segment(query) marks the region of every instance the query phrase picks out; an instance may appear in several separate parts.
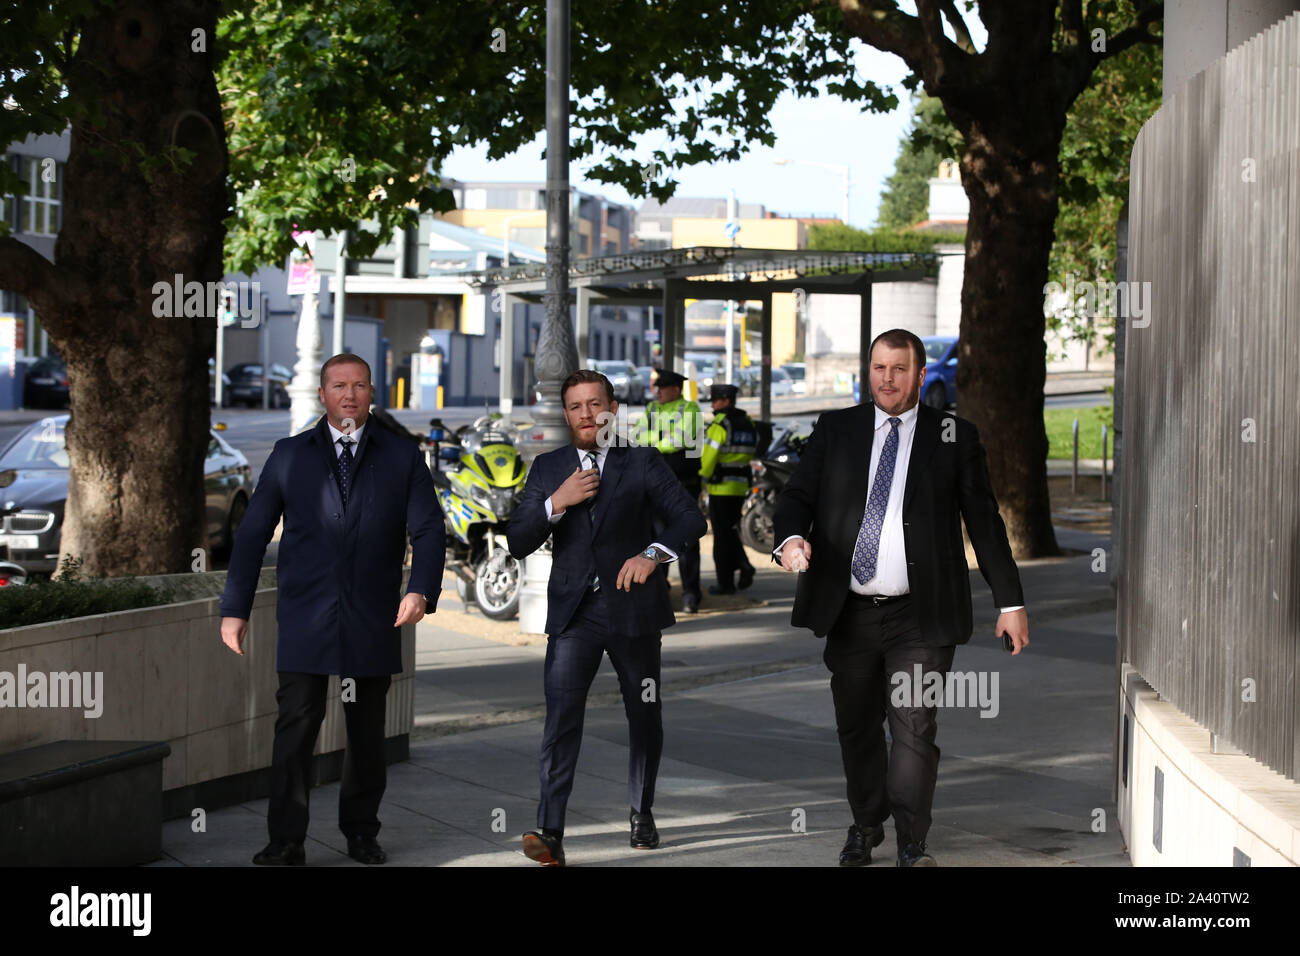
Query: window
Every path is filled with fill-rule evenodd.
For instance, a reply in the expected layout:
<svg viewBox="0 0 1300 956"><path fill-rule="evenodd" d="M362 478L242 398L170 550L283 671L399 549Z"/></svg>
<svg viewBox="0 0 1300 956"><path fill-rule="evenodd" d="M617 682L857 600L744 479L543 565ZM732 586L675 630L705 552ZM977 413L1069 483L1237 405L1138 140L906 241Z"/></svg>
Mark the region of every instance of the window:
<svg viewBox="0 0 1300 956"><path fill-rule="evenodd" d="M39 236L56 236L61 225L61 193L63 165L47 161L39 157L25 157L24 177L28 186L28 195L19 198L19 215L18 230Z"/></svg>

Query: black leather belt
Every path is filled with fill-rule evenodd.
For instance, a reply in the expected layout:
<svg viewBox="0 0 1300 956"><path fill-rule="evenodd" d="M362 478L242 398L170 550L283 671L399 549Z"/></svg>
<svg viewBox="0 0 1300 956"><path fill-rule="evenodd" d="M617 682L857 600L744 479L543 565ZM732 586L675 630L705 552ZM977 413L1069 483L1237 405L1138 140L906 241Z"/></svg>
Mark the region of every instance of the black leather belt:
<svg viewBox="0 0 1300 956"><path fill-rule="evenodd" d="M864 595L854 591L850 590L849 597L864 603L871 603L873 607L878 607L910 598L910 594L906 594L893 596L873 595Z"/></svg>

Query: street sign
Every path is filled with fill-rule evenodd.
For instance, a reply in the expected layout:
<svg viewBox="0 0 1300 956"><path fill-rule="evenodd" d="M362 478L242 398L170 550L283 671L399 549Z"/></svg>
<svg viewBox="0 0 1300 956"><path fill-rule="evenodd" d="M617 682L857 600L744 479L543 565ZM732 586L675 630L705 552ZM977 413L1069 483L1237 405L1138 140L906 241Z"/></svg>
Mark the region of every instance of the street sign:
<svg viewBox="0 0 1300 956"><path fill-rule="evenodd" d="M644 338L649 343L657 343L660 339L660 331L656 328L652 328L644 330Z"/></svg>
<svg viewBox="0 0 1300 956"><path fill-rule="evenodd" d="M724 232L729 238L734 240L741 229L740 224L737 220L728 220L724 227Z"/></svg>

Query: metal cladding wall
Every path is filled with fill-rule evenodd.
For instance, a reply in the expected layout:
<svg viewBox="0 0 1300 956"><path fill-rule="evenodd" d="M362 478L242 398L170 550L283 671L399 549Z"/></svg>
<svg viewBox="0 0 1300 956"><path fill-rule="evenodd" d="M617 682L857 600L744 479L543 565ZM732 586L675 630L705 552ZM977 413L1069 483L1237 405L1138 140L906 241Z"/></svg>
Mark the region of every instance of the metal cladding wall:
<svg viewBox="0 0 1300 956"><path fill-rule="evenodd" d="M1296 780L1300 762L1296 681L1300 634L1300 19L1297 13L1241 46L1192 79L1144 125L1131 158L1129 281L1140 285L1146 317L1129 310L1123 422L1126 458L1120 492L1119 657L1132 663L1159 694L1211 731L1276 771Z"/></svg>

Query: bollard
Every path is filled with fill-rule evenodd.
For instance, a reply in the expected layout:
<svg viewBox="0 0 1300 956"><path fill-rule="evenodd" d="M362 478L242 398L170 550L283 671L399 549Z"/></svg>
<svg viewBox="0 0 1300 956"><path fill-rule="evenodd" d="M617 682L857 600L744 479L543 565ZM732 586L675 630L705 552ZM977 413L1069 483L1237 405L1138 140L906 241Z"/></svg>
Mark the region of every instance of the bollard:
<svg viewBox="0 0 1300 956"><path fill-rule="evenodd" d="M1072 461L1071 492L1071 497L1074 498L1077 493L1078 463L1079 457L1079 421L1075 417L1072 427L1072 440L1073 444Z"/></svg>
<svg viewBox="0 0 1300 956"><path fill-rule="evenodd" d="M1101 438L1102 463L1101 476L1101 497L1103 501L1107 499L1107 476L1108 454L1108 431L1107 426L1103 423Z"/></svg>

